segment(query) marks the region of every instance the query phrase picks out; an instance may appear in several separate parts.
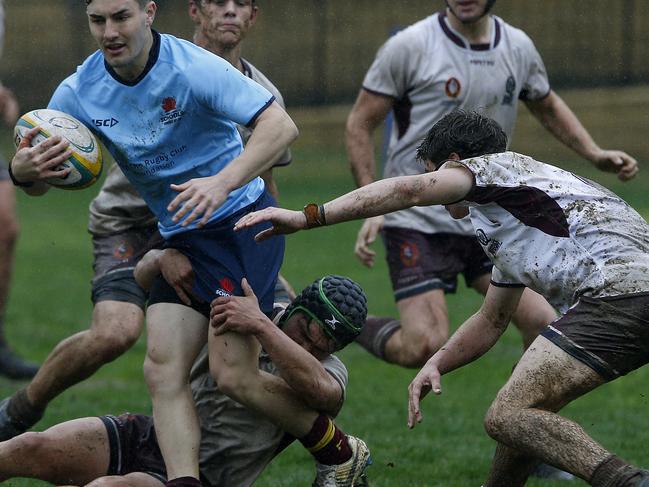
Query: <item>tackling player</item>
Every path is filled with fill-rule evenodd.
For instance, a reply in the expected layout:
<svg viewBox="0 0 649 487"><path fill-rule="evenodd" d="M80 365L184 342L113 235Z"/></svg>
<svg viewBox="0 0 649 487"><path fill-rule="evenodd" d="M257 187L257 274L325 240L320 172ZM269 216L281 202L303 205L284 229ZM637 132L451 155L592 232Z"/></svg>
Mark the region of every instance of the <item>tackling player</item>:
<svg viewBox="0 0 649 487"><path fill-rule="evenodd" d="M623 200L595 183L521 154L507 152L507 135L497 123L475 112L457 111L445 116L433 126L416 153L427 169L427 174L396 177L372 183L323 205L308 204L303 212L271 208L244 216L235 227L242 230L269 220L274 228L259 233L258 240L307 228L378 215L413 206L444 205L454 218L469 216L476 238L495 266L482 308L464 323L419 372L409 387L409 427L421 421L420 401L428 392L441 393L440 376L480 357L499 340L527 287L541 294L561 312L561 316L541 333L526 351L492 405L484 422L489 435L499 442L487 486L522 487L539 460L569 472L597 487L649 487L649 472L628 464L597 443L576 423L556 413L574 399L649 362L649 224Z"/></svg>
<svg viewBox="0 0 649 487"><path fill-rule="evenodd" d="M264 343L257 373L274 374L279 384L289 387L311 408L335 417L343 405L348 377L344 364L329 352L341 349L354 338L342 327L331 329L325 323L331 316L331 306L354 326L361 327L366 317L366 299L360 287L350 279L329 275L317 280L305 289L288 306L276 304L274 324L261 313L253 293L243 297L221 298L213 313L221 330L235 326L238 333L257 335ZM152 417L142 415L124 414L97 418L83 418L56 425L41 433L27 433L0 444L0 482L15 477L30 477L60 485L103 485L122 481L133 487L160 487L166 480L166 472L157 442ZM278 427L228 397L214 381L209 372L207 351L203 350L193 368L191 376L192 393L199 413L201 429L200 468L203 484L210 487L225 486L245 487L253 484L269 462L293 440ZM331 485L331 467L319 464L314 486ZM138 279L155 268L155 259L145 259L143 268L138 268ZM368 461L368 452L365 448L361 460Z"/></svg>

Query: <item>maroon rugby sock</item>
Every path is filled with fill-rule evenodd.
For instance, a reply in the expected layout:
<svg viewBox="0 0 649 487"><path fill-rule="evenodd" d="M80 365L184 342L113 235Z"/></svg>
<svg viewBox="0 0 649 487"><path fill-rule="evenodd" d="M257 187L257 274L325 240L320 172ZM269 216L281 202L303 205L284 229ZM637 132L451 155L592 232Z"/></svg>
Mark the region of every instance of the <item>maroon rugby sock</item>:
<svg viewBox="0 0 649 487"><path fill-rule="evenodd" d="M401 328L400 321L393 318L369 316L359 336L354 340L373 355L381 359L385 360L385 350L386 344L393 334Z"/></svg>
<svg viewBox="0 0 649 487"><path fill-rule="evenodd" d="M190 476L180 477L173 479L164 484L168 487L202 487L201 482L195 478Z"/></svg>
<svg viewBox="0 0 649 487"><path fill-rule="evenodd" d="M316 419L310 432L299 440L315 458L319 463L330 465L336 465L344 463L352 457L352 451L346 437L343 431L339 429L329 417L321 414Z"/></svg>

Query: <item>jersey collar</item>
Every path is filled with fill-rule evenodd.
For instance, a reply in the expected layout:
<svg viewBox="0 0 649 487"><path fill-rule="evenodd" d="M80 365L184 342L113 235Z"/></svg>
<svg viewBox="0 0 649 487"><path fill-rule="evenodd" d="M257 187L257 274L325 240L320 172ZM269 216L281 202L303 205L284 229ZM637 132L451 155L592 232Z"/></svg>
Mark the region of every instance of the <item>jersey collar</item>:
<svg viewBox="0 0 649 487"><path fill-rule="evenodd" d="M471 44L459 33L450 26L447 20L447 15L445 11L439 13L438 20L441 28L445 35L455 44L462 48L477 51L486 51L497 47L501 39L501 28L500 23L496 17L490 16L493 22L492 38L491 43Z"/></svg>
<svg viewBox="0 0 649 487"><path fill-rule="evenodd" d="M119 83L129 86L135 86L143 79L154 66L158 59L160 50L161 36L156 30L152 30L153 38L153 42L145 68L139 76L133 80L125 80L118 75L110 65L104 60L105 67L109 74Z"/></svg>

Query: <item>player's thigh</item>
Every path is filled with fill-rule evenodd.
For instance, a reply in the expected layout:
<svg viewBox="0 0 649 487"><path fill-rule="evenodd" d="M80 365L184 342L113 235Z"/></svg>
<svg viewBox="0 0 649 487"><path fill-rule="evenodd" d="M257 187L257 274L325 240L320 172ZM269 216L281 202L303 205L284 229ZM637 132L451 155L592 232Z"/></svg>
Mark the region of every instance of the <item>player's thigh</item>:
<svg viewBox="0 0 649 487"><path fill-rule="evenodd" d="M557 411L570 402L604 383L606 379L584 363L573 357L544 337L539 335L526 351L518 363L508 381L499 392L494 403L494 407L537 408L553 411Z"/></svg>
<svg viewBox="0 0 649 487"><path fill-rule="evenodd" d="M433 289L426 292L402 299L397 302L397 307L399 312L403 333L410 335L426 335L433 329L448 330L449 324L448 310L444 291L440 289Z"/></svg>
<svg viewBox="0 0 649 487"><path fill-rule="evenodd" d="M65 478L68 483L72 479L77 485L86 483L107 473L110 461L110 448L107 431L101 420L95 417L89 417L72 420L56 425L41 433L29 433L23 437L34 442L32 453L39 463L56 465L61 473L61 482ZM20 440L19 436L16 440Z"/></svg>
<svg viewBox="0 0 649 487"><path fill-rule="evenodd" d="M227 377L228 382L233 379L230 374L242 375L258 370L258 365L259 353L261 348L257 339L251 335L247 335L231 332L221 335L217 335L210 329L208 341L209 345L209 354L210 372L217 382L223 382Z"/></svg>
<svg viewBox="0 0 649 487"><path fill-rule="evenodd" d="M107 342L117 342L121 341L132 342L136 340L141 334L143 328L144 318L144 312L139 305L124 301L108 300L103 300L96 303L93 309L91 332L99 340L104 340Z"/></svg>
<svg viewBox="0 0 649 487"><path fill-rule="evenodd" d="M191 307L174 303L158 302L149 306L146 313L147 329L147 358L154 363L165 364L180 368L177 373L181 375L183 370L188 370L200 351L207 341L208 318Z"/></svg>

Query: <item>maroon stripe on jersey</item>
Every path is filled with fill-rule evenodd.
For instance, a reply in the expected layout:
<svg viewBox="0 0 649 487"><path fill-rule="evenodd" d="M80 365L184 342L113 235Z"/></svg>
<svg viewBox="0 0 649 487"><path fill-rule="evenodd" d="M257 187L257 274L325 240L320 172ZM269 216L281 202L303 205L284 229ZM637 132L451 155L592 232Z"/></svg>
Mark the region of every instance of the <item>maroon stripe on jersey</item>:
<svg viewBox="0 0 649 487"><path fill-rule="evenodd" d="M493 47L496 48L498 45L501 39L501 27L499 22L495 17L494 19L495 31L495 35Z"/></svg>
<svg viewBox="0 0 649 487"><path fill-rule="evenodd" d="M450 40L462 48L466 48L466 45L463 40L450 29L446 23L445 19L446 15L446 12L441 12L438 16L438 20L443 31Z"/></svg>
<svg viewBox="0 0 649 487"><path fill-rule="evenodd" d="M401 99L396 101L393 107L393 111L398 130L398 137L399 139L404 136L410 126L411 118L411 113L413 105L407 94Z"/></svg>
<svg viewBox="0 0 649 487"><path fill-rule="evenodd" d="M505 187L482 187L476 186L471 194L465 199L480 204L494 203L506 210L525 225L538 229L547 234L558 237L569 237L569 225L562 208L556 201L540 189L527 186L509 188Z"/></svg>

